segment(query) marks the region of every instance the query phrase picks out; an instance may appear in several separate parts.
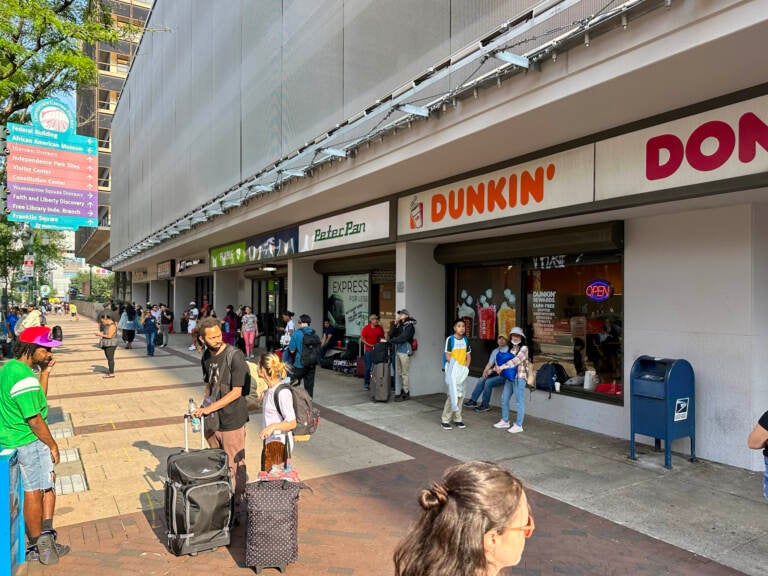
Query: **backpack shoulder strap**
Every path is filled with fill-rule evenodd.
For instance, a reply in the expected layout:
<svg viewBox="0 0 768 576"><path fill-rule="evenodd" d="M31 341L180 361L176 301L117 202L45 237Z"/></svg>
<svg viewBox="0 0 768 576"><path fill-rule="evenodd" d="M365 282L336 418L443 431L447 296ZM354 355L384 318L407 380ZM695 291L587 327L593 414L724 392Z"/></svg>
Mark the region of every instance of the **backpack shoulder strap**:
<svg viewBox="0 0 768 576"><path fill-rule="evenodd" d="M291 384L287 383L281 383L276 389L274 395L274 400L275 406L280 417L283 422L285 419L280 407L279 399L279 395L282 390L287 389L290 391Z"/></svg>

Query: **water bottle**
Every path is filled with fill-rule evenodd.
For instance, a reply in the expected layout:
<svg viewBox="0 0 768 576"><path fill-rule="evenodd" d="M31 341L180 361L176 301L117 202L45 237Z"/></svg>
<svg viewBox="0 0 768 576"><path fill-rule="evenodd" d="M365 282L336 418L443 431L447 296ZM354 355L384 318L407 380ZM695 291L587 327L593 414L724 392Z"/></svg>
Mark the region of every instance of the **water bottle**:
<svg viewBox="0 0 768 576"><path fill-rule="evenodd" d="M200 419L195 417L191 417L192 433L199 433L201 429L201 424ZM189 410L190 416L196 408L196 406L193 398L189 398Z"/></svg>

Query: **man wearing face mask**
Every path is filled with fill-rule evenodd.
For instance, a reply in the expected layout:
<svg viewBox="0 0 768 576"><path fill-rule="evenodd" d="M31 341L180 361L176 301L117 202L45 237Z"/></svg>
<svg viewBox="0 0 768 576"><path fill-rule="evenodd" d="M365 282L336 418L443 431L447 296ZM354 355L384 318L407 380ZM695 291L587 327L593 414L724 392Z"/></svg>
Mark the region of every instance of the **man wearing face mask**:
<svg viewBox="0 0 768 576"><path fill-rule="evenodd" d="M14 345L14 359L7 361L0 371L0 447L17 449L18 461L24 488L24 507L23 511L29 543L26 554L28 560L38 560L41 564L49 565L57 563L59 558L70 551L69 547L56 542L56 532L53 528L53 518L55 505L55 482L54 465L59 462L59 449L47 425L48 408L46 398L50 373L55 363L51 350L62 343L49 337L50 328L43 326L34 326L24 330ZM33 366L40 369L39 379L33 371Z"/></svg>

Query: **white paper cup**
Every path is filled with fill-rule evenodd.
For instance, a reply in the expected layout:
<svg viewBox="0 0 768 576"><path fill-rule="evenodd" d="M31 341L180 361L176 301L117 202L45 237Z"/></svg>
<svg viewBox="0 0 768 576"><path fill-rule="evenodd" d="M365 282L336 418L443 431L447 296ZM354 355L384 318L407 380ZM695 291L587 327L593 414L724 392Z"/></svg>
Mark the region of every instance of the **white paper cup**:
<svg viewBox="0 0 768 576"><path fill-rule="evenodd" d="M559 393L561 389L561 383L556 381L555 384L555 392Z"/></svg>

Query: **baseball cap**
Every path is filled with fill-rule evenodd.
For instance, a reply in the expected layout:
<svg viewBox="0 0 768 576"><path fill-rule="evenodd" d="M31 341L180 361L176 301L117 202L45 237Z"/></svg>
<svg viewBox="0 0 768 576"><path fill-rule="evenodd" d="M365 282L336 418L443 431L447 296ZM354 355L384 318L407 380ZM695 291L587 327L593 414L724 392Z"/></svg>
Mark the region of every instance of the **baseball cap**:
<svg viewBox="0 0 768 576"><path fill-rule="evenodd" d="M398 315L403 314L410 316L409 311L405 308L398 311L397 312Z"/></svg>
<svg viewBox="0 0 768 576"><path fill-rule="evenodd" d="M49 348L56 347L62 344L62 342L58 340L54 340L49 337L50 328L45 326L35 326L24 329L18 338L25 343L30 343Z"/></svg>

